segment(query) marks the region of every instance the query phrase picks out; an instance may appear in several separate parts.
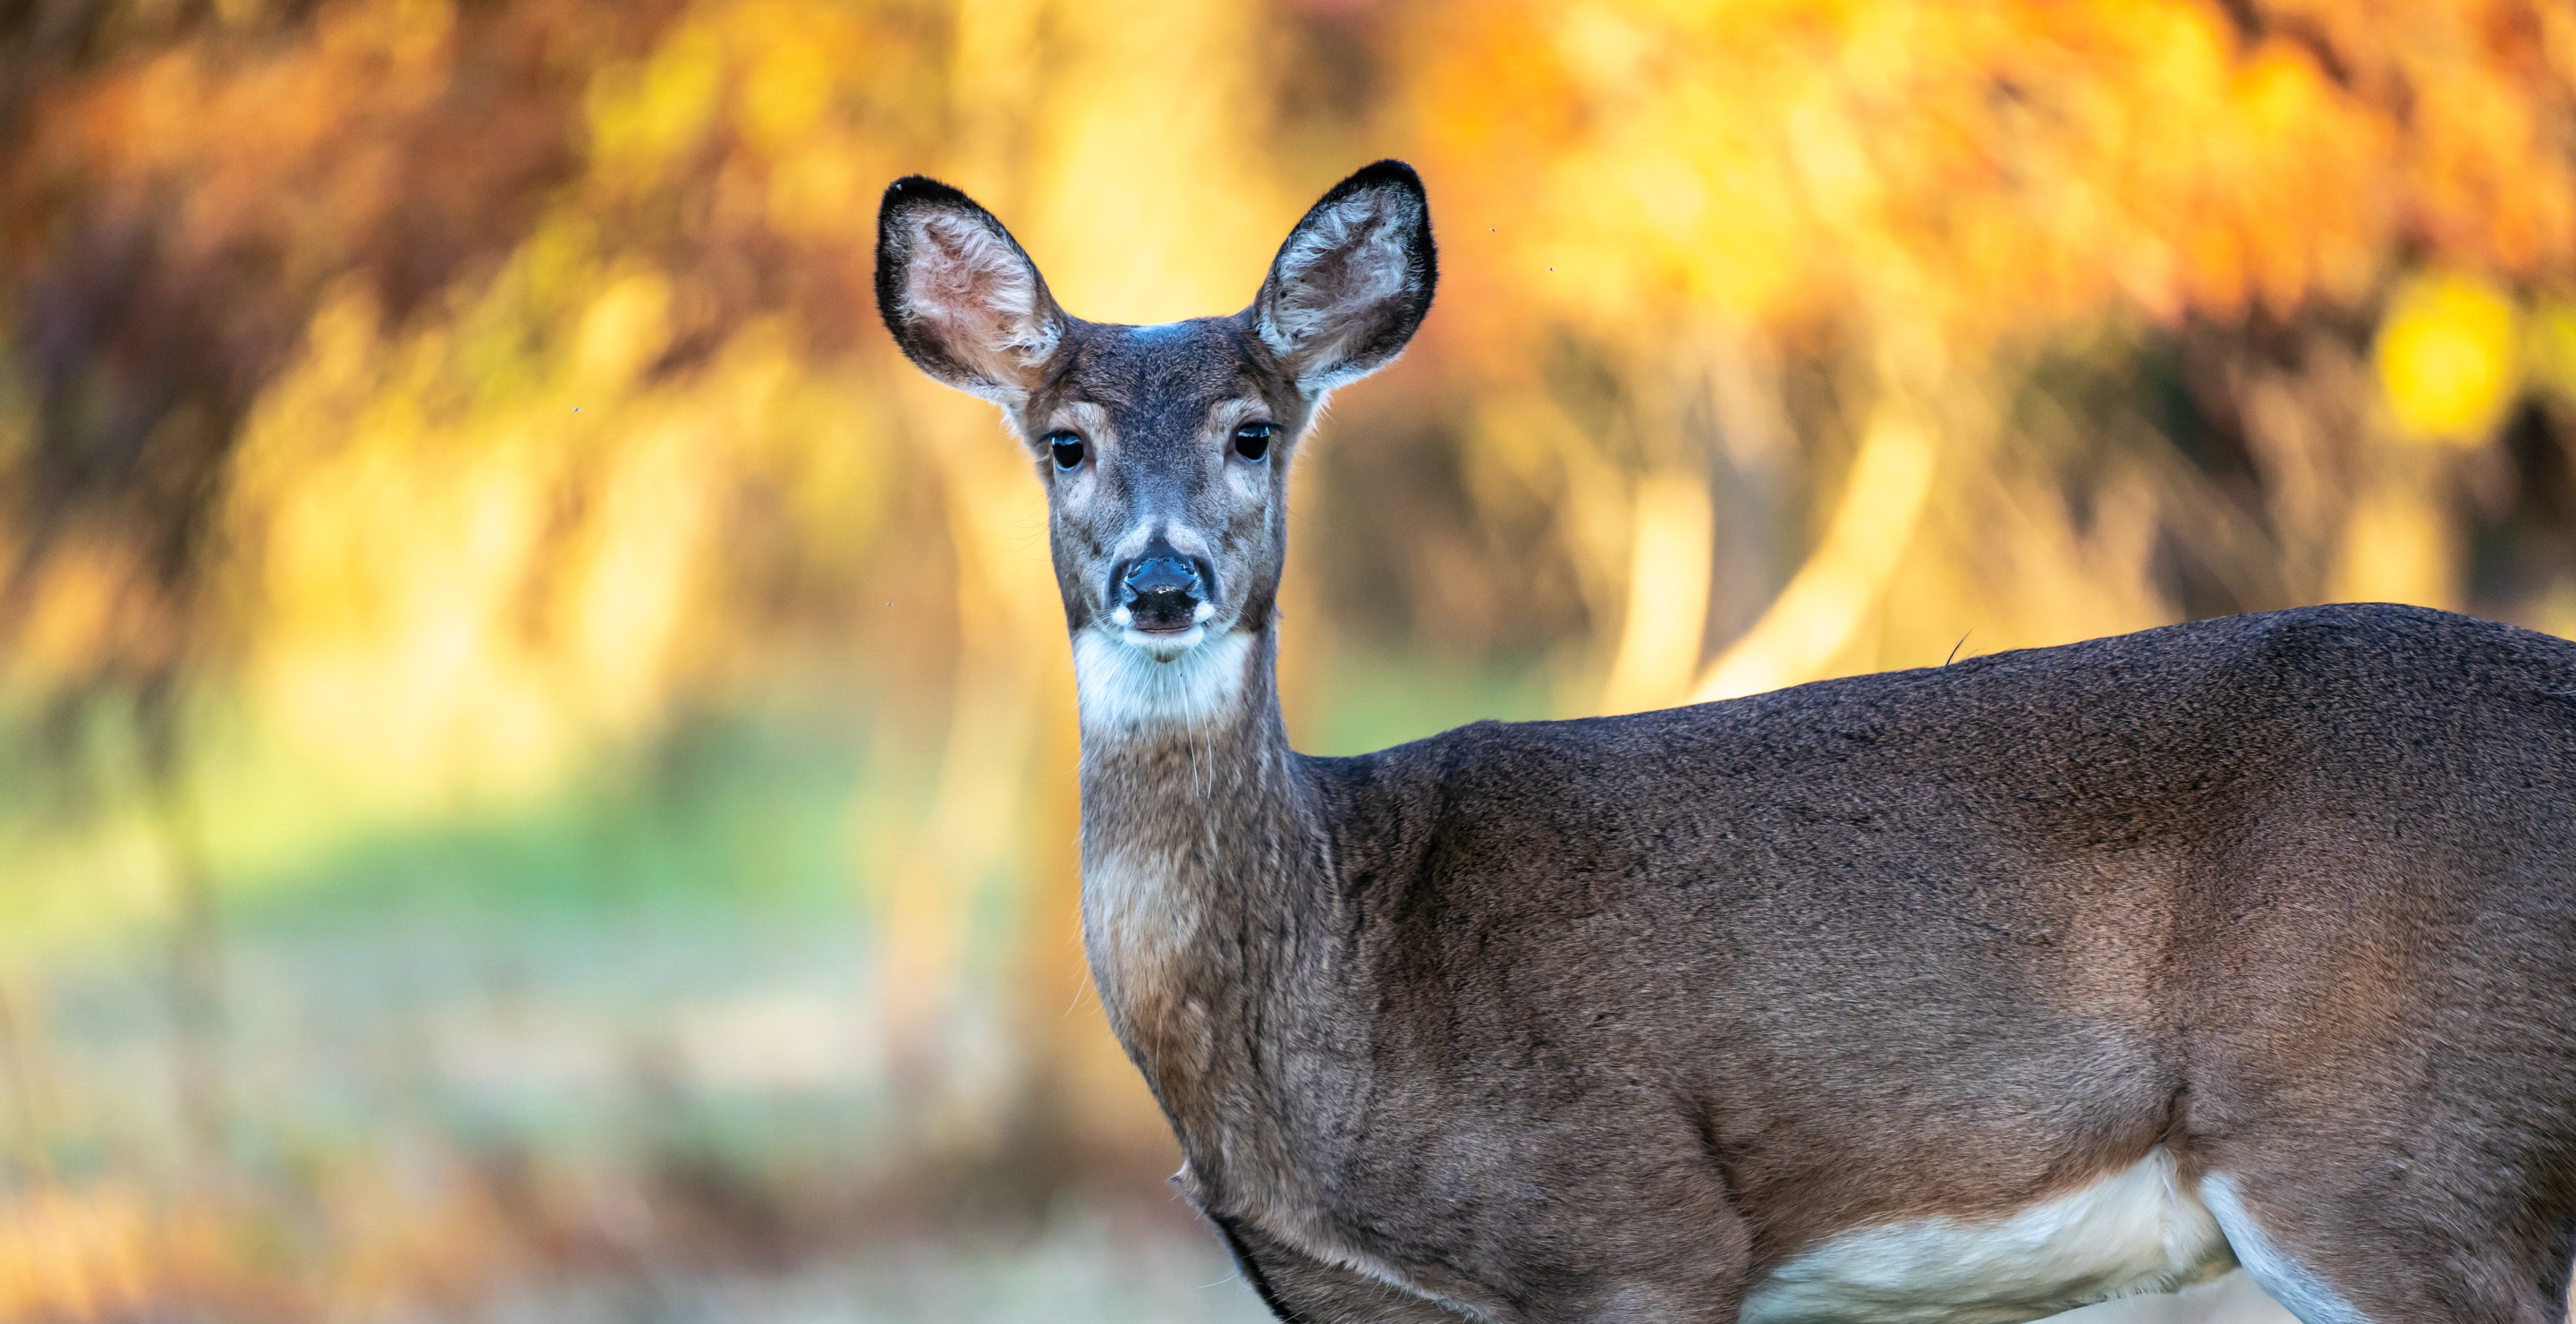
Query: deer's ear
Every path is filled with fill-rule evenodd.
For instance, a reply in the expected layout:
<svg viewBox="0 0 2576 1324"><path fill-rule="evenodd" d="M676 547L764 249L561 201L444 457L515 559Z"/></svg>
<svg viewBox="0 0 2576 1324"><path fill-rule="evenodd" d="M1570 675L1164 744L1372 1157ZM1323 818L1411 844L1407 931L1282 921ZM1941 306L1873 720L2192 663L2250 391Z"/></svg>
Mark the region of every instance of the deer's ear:
<svg viewBox="0 0 2576 1324"><path fill-rule="evenodd" d="M1398 355L1430 309L1437 274L1427 197L1417 174L1401 161L1385 160L1369 165L1338 184L1315 204L1283 243L1249 314L1256 334L1280 358L1303 389L1318 393L1369 374Z"/></svg>
<svg viewBox="0 0 2576 1324"><path fill-rule="evenodd" d="M926 373L947 384L1008 406L1026 401L1064 341L1068 319L1057 306L1037 269L1000 222L960 191L925 177L911 175L888 186L880 208L875 283L880 315L906 356Z"/></svg>

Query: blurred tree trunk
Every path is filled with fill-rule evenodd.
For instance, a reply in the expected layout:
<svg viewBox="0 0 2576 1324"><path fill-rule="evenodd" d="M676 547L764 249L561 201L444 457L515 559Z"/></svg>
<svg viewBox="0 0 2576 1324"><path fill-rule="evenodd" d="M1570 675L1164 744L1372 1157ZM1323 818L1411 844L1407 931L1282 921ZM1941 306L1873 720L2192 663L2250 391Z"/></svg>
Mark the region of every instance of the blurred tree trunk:
<svg viewBox="0 0 2576 1324"><path fill-rule="evenodd" d="M168 990L170 1000L172 1075L189 1179L203 1188L217 1191L228 1182L228 1086L226 1066L222 940L216 905L192 794L184 745L186 716L175 669L162 669L140 687L136 711L149 803L169 885Z"/></svg>

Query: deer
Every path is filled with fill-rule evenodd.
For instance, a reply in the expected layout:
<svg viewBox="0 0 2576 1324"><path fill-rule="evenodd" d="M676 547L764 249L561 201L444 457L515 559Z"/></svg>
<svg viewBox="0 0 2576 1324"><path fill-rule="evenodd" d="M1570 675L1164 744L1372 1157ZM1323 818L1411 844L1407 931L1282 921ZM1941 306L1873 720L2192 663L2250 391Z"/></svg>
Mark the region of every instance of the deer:
<svg viewBox="0 0 2576 1324"><path fill-rule="evenodd" d="M1241 312L1144 327L1068 315L1011 232L962 192L917 174L893 182L880 203L875 294L894 342L928 376L997 404L1044 489L1078 699L1082 935L1100 1003L1179 1142L1178 1186L1282 1321L1760 1324L2166 1319L2222 1298L2310 1324L2566 1321L2576 1198L2576 642L2407 605L2341 604L2231 616L1642 714L1466 727L1366 755L1318 758L1291 749L1275 677L1289 473L1330 393L1394 361L1429 314L1438 270L1426 190L1414 169L1389 159L1352 173L1302 215Z"/></svg>

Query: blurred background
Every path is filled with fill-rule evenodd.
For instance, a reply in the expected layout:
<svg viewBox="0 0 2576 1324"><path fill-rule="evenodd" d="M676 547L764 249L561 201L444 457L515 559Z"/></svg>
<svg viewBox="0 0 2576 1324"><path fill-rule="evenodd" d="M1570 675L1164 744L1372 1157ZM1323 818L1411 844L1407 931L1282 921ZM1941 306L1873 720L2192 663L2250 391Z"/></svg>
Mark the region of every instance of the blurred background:
<svg viewBox="0 0 2576 1324"><path fill-rule="evenodd" d="M1177 1158L1087 988L1074 926L1072 692L1038 486L986 407L918 379L879 330L868 289L876 193L912 170L956 182L1007 219L1075 313L1138 323L1240 308L1303 206L1370 158L1409 158L1430 183L1445 272L1437 308L1404 362L1340 396L1298 475L1282 684L1302 748L1354 752L1472 720L1623 711L2241 611L2347 598L2409 601L2576 632L2576 8L2518 0L2136 0L2123 4L1426 0L0 0L0 1319L38 1321L1252 1320L1260 1312L1161 1181Z"/></svg>

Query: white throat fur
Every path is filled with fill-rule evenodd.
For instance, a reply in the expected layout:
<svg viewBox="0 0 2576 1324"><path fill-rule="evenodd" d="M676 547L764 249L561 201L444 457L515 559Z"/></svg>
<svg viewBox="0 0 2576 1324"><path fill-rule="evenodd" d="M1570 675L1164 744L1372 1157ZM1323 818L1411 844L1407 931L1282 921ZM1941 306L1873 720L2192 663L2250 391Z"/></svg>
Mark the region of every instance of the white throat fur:
<svg viewBox="0 0 2576 1324"><path fill-rule="evenodd" d="M1232 719L1243 702L1255 636L1242 630L1214 635L1168 658L1160 658L1115 635L1096 629L1083 629L1072 640L1081 724L1086 733L1126 736L1205 731Z"/></svg>

